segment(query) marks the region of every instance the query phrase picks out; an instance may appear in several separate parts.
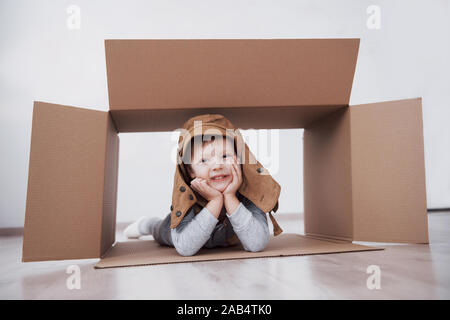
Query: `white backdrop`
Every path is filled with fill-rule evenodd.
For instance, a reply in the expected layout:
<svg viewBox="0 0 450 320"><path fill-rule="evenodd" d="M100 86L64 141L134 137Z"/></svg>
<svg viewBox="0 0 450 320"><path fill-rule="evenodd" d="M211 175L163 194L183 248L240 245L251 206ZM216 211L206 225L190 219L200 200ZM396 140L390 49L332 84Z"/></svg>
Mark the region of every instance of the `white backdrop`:
<svg viewBox="0 0 450 320"><path fill-rule="evenodd" d="M350 104L355 104L416 97L423 97L424 133L428 208L450 207L450 61L450 12L449 1L331 1L264 1L163 0L155 1L33 1L1 0L0 6L0 227L23 226L25 209L33 100L37 100L108 111L108 103L104 47L104 39L133 38L183 39L198 38L320 38L356 37L362 38ZM169 212L174 168L169 156L175 142L171 140L171 133L120 134L121 142L118 207L118 221L130 221L142 215L163 216ZM302 130L280 130L280 157L279 170L274 176L282 187L279 212L298 212L303 210L302 159ZM158 146L158 152L150 152L150 146ZM371 9L371 5L377 5L379 15Z"/></svg>

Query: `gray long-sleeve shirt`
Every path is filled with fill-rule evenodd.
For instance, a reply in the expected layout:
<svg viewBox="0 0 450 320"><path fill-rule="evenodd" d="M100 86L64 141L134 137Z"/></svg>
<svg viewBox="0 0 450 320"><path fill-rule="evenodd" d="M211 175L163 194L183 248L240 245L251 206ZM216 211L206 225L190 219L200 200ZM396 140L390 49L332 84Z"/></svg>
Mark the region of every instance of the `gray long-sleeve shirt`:
<svg viewBox="0 0 450 320"><path fill-rule="evenodd" d="M227 246L226 240L233 232L237 235L245 250L255 252L263 250L269 241L270 235L266 214L257 207L249 200L240 196L240 202L238 206L232 214L225 213L231 224L231 228L222 224L217 225L219 220L205 207L196 215L191 209L175 229L171 229L171 236L174 246L179 254L185 256L190 256L195 254L203 247L210 248L218 246Z"/></svg>

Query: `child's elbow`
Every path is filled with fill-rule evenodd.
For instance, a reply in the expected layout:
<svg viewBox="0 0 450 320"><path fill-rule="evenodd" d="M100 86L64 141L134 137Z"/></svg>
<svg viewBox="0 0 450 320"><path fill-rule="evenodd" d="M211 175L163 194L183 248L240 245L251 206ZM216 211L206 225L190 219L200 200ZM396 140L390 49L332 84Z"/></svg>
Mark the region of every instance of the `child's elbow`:
<svg viewBox="0 0 450 320"><path fill-rule="evenodd" d="M189 241L185 241L187 240L181 234L177 233L175 229L173 229L171 233L171 234L173 241L173 245L175 248L178 254L182 256L192 256L196 254L200 249L201 248L195 248L195 246L189 245Z"/></svg>
<svg viewBox="0 0 450 320"><path fill-rule="evenodd" d="M248 248L247 247L247 251L254 252L260 252L264 250L266 248L267 244L261 245L263 244L260 244L252 246Z"/></svg>
<svg viewBox="0 0 450 320"><path fill-rule="evenodd" d="M177 252L182 256L188 257L190 256L194 256L196 253L196 251L190 250L178 250L177 248Z"/></svg>
<svg viewBox="0 0 450 320"><path fill-rule="evenodd" d="M270 236L268 235L269 236L265 237L263 241L253 244L247 248L247 251L254 252L260 252L264 250L267 246L269 242Z"/></svg>
<svg viewBox="0 0 450 320"><path fill-rule="evenodd" d="M175 246L176 251L182 256L191 256L195 255L198 251L191 247L192 248L180 246Z"/></svg>

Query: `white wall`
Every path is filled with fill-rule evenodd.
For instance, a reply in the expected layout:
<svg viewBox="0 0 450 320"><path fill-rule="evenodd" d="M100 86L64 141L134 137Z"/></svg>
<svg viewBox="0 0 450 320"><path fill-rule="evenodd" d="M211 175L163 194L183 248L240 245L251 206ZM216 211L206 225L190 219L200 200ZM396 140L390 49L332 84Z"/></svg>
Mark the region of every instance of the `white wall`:
<svg viewBox="0 0 450 320"><path fill-rule="evenodd" d="M362 39L350 104L356 104L423 96L423 105L428 208L450 207L450 102L450 14L449 1L314 1L244 1L181 0L139 1L33 1L1 0L0 8L0 227L22 226L24 221L33 100L38 100L108 111L108 104L104 49L104 38L315 38L358 37ZM152 134L120 134L121 144L119 183L118 221L128 221L147 214L164 216L169 211L174 165L170 160L171 133ZM303 208L301 130L284 130L279 132L283 142L280 146L280 170L275 176L284 189L280 199L280 212L297 212ZM374 3L381 9L381 29L369 29L366 24L369 16L365 10ZM81 10L80 30L70 30L67 26L67 7L77 5ZM159 153L150 152L152 146L158 146Z"/></svg>

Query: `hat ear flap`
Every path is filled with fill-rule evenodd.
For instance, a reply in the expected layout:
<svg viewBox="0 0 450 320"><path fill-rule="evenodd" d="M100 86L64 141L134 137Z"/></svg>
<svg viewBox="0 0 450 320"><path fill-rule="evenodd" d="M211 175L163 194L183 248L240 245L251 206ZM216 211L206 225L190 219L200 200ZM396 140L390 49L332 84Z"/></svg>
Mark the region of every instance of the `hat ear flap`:
<svg viewBox="0 0 450 320"><path fill-rule="evenodd" d="M188 210L190 208L196 203L197 199L196 195L187 182L185 178L186 174L184 165L182 163L177 165L175 170L173 191L172 195L171 216L171 227L172 229L178 226Z"/></svg>
<svg viewBox="0 0 450 320"><path fill-rule="evenodd" d="M242 161L242 171L243 181L239 191L239 193L251 201L265 213L269 212L269 216L272 222L275 236L281 234L282 230L271 213L271 211L276 212L278 208L278 200L281 189L280 185L273 179L267 170L259 163L254 155L250 150L248 146L244 141L240 132L236 129L237 135L236 140L238 153L238 157L241 157Z"/></svg>

